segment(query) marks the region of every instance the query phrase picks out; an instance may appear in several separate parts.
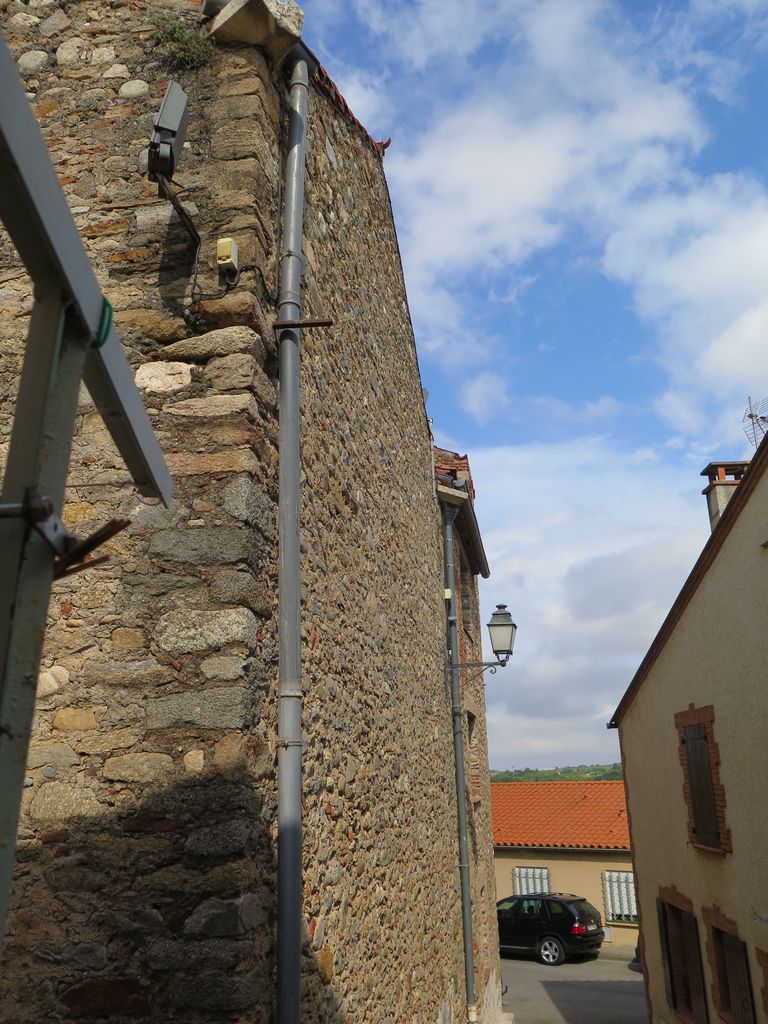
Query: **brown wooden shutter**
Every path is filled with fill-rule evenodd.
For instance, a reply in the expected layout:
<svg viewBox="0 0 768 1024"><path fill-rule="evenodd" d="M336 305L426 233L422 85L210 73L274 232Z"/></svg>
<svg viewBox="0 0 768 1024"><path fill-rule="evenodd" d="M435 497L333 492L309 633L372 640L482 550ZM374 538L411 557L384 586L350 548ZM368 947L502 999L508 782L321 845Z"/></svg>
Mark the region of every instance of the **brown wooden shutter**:
<svg viewBox="0 0 768 1024"><path fill-rule="evenodd" d="M702 845L715 848L720 848L720 841L710 763L706 727L702 724L685 727L683 737L685 747L688 778L694 822L695 841Z"/></svg>
<svg viewBox="0 0 768 1024"><path fill-rule="evenodd" d="M696 917L688 913L681 913L681 919L688 981L691 1003L691 1008L695 1020L701 1024L708 1024L709 1019L698 932L698 925Z"/></svg>
<svg viewBox="0 0 768 1024"><path fill-rule="evenodd" d="M749 973L746 945L735 936L727 933L722 933L722 937L730 1000L730 1011L736 1024L755 1024L755 1014L751 983Z"/></svg>
<svg viewBox="0 0 768 1024"><path fill-rule="evenodd" d="M666 906L661 899L657 898L657 905L658 923L661 948L661 956L666 995L669 1006L675 1010L676 1002L672 981L671 962L666 912Z"/></svg>

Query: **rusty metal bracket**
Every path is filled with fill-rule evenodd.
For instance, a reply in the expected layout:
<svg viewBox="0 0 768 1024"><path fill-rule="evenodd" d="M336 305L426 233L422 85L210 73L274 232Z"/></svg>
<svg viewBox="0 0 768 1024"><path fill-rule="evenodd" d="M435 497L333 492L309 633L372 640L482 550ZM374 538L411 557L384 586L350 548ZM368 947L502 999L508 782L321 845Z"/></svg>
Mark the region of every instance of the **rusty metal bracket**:
<svg viewBox="0 0 768 1024"><path fill-rule="evenodd" d="M33 487L25 492L24 502L18 503L0 503L0 518L22 518L41 535L56 556L54 563L54 579L59 579L107 561L108 555L94 560L89 557L91 552L129 525L130 519L113 519L84 540L69 532L55 512L51 501L37 492Z"/></svg>
<svg viewBox="0 0 768 1024"><path fill-rule="evenodd" d="M105 543L118 533L130 525L130 520L124 519L112 519L88 537L80 541L65 554L56 559L54 570L54 579L65 577L106 562L110 556L106 555L94 559L90 558L91 551Z"/></svg>
<svg viewBox="0 0 768 1024"><path fill-rule="evenodd" d="M0 518L21 518L40 534L58 558L66 556L80 541L75 535L68 532L54 510L52 502L38 493L35 488L29 488L25 491L23 503L7 503L0 505Z"/></svg>

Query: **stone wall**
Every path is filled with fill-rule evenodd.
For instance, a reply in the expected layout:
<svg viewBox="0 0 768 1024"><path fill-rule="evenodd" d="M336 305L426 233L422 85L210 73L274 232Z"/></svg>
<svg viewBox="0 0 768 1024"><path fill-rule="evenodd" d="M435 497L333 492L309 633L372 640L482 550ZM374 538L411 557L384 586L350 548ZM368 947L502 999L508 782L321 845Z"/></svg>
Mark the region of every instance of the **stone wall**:
<svg viewBox="0 0 768 1024"><path fill-rule="evenodd" d="M138 497L85 392L73 440L65 522L83 535L120 514L132 525L105 546L111 561L56 585L50 613L19 837L14 899L0 980L0 1022L18 1024L46 1021L268 1022L274 1010L277 590L276 511L277 486L276 353L272 329L286 95L283 80L257 47L221 46L201 70L174 74L190 95L189 141L176 178L204 241L195 285L194 247L145 176L147 142L169 73L152 39L153 17L168 10L194 23L199 12L189 3L12 1L0 4L2 22L87 249L106 294L175 481L175 506L168 511ZM333 330L304 332L302 377L302 628L305 702L303 1019L309 1023L449 1021L461 1016L464 994L450 710L444 687L445 625L439 512L433 490L431 446L381 155L326 89L310 89L305 248L305 315L333 317ZM27 280L5 238L0 242L0 303L5 331L0 371L0 443L7 444L31 298ZM498 992L495 920L478 906L479 991ZM235 237L244 269L237 289L222 295L214 268L216 237ZM477 822L490 843L486 816Z"/></svg>

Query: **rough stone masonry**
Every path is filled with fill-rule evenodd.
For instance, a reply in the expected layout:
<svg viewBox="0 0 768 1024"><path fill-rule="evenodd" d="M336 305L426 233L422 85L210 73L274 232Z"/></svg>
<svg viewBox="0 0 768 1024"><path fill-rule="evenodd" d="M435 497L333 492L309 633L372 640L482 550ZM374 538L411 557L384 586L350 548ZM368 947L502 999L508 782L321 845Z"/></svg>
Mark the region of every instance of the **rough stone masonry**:
<svg viewBox="0 0 768 1024"><path fill-rule="evenodd" d="M139 498L85 391L74 435L64 520L83 536L118 514L132 525L107 544L108 564L57 583L50 611L19 838L13 905L0 980L0 1020L5 1024L77 1021L267 1024L273 1014L275 889L277 380L273 323L287 92L280 70L258 45L220 44L201 69L174 73L190 96L190 126L176 185L204 240L197 272L190 238L146 177L147 143L170 72L153 34L156 17L169 14L198 30L199 7L174 0L2 0L0 17L78 227L105 292L175 481L176 504L169 512ZM461 1020L464 992L450 709L444 688L445 623L439 510L434 496L431 445L381 154L322 75L310 91L305 238L304 313L335 320L333 329L304 333L302 381L302 628L305 701L303 1020L310 1024L395 1024ZM28 281L4 234L0 239L0 459L7 447L31 301ZM477 984L488 1024L498 1011L499 970L486 810L478 820L475 855L485 884L476 886ZM223 295L215 270L215 240L235 237L243 269L238 287Z"/></svg>

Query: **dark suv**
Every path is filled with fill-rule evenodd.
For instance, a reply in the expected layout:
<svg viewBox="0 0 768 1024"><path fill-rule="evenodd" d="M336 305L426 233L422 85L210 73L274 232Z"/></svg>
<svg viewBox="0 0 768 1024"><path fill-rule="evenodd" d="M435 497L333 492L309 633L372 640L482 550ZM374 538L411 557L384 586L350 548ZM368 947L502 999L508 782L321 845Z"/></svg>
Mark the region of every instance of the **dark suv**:
<svg viewBox="0 0 768 1024"><path fill-rule="evenodd" d="M497 902L500 952L533 952L543 964L555 966L562 963L567 955L598 954L604 938L601 916L595 907L582 897L560 893L532 893L524 896L508 897Z"/></svg>

